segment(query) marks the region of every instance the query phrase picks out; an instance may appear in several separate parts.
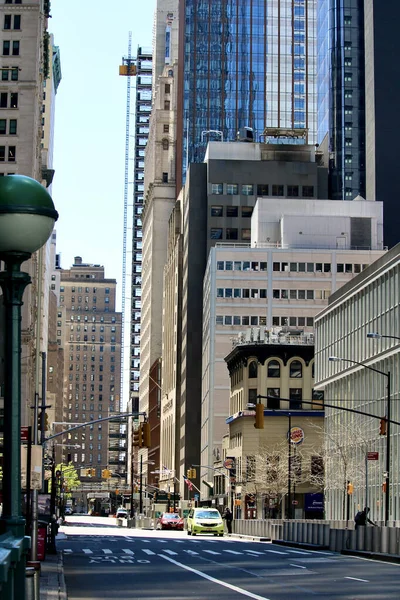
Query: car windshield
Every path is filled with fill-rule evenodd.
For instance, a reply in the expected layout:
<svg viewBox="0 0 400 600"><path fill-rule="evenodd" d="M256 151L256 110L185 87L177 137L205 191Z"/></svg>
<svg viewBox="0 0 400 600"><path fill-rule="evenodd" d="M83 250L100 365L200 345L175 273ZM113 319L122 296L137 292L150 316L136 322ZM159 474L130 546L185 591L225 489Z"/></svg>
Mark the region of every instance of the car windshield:
<svg viewBox="0 0 400 600"><path fill-rule="evenodd" d="M200 511L195 513L194 517L200 519L215 519L220 518L220 515L218 511Z"/></svg>
<svg viewBox="0 0 400 600"><path fill-rule="evenodd" d="M162 516L163 519L169 519L173 520L178 519L180 518L178 514L169 514L167 513Z"/></svg>

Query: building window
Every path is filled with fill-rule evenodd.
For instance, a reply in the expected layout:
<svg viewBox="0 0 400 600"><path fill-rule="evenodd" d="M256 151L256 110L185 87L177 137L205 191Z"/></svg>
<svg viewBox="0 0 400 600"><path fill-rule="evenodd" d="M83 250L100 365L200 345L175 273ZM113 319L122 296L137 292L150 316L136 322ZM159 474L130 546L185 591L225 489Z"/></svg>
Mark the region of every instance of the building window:
<svg viewBox="0 0 400 600"><path fill-rule="evenodd" d="M18 93L10 93L10 108L18 108Z"/></svg>
<svg viewBox="0 0 400 600"><path fill-rule="evenodd" d="M243 228L242 230L241 239L245 241L247 241L251 240L251 229L249 228Z"/></svg>
<svg viewBox="0 0 400 600"><path fill-rule="evenodd" d="M6 134L6 119L0 119L0 134Z"/></svg>
<svg viewBox="0 0 400 600"><path fill-rule="evenodd" d="M210 239L222 239L223 235L223 229L221 228L211 228L210 233Z"/></svg>
<svg viewBox="0 0 400 600"><path fill-rule="evenodd" d="M250 362L248 369L248 374L249 378L257 378L258 374L258 370L257 361L254 360Z"/></svg>
<svg viewBox="0 0 400 600"><path fill-rule="evenodd" d="M301 409L302 407L302 389L300 388L290 388L289 391L290 406L288 407L291 409Z"/></svg>
<svg viewBox="0 0 400 600"><path fill-rule="evenodd" d="M8 161L11 162L15 162L16 158L16 147L14 146L9 146L8 149Z"/></svg>
<svg viewBox="0 0 400 600"><path fill-rule="evenodd" d="M9 133L10 135L14 135L17 134L17 120L15 119L10 119L9 124Z"/></svg>
<svg viewBox="0 0 400 600"><path fill-rule="evenodd" d="M238 207L236 206L227 206L226 209L226 216L229 217L238 217Z"/></svg>
<svg viewBox="0 0 400 600"><path fill-rule="evenodd" d="M15 56L19 56L20 52L20 42L18 41L13 41L12 46L12 55Z"/></svg>
<svg viewBox="0 0 400 600"><path fill-rule="evenodd" d="M253 211L253 207L242 207L241 209L241 213L242 217L247 218L251 218Z"/></svg>
<svg viewBox="0 0 400 600"><path fill-rule="evenodd" d="M254 195L254 186L251 184L243 184L242 187L242 192L241 190L242 195L250 196L248 195Z"/></svg>
<svg viewBox="0 0 400 600"><path fill-rule="evenodd" d="M238 184L227 184L226 187L226 191L227 195L238 195Z"/></svg>
<svg viewBox="0 0 400 600"><path fill-rule="evenodd" d="M222 217L223 215L223 206L217 205L213 205L215 206L211 206L211 216L214 217Z"/></svg>
<svg viewBox="0 0 400 600"><path fill-rule="evenodd" d="M287 188L287 193L288 197L298 197L299 195L299 187L296 185L288 185Z"/></svg>
<svg viewBox="0 0 400 600"><path fill-rule="evenodd" d="M164 183L168 183L168 173L164 172L162 174L162 182Z"/></svg>
<svg viewBox="0 0 400 600"><path fill-rule="evenodd" d="M312 185L303 185L302 194L303 194L303 198L313 198L314 196L314 186Z"/></svg>
<svg viewBox="0 0 400 600"><path fill-rule="evenodd" d="M266 184L259 184L261 185L257 185L257 195L259 196L264 197L269 195L269 186Z"/></svg>
<svg viewBox="0 0 400 600"><path fill-rule="evenodd" d="M4 40L3 43L3 55L6 56L10 55L10 41L8 40ZM8 79L8 76L7 77Z"/></svg>
<svg viewBox="0 0 400 600"><path fill-rule="evenodd" d="M164 124L163 127L163 132L165 133L169 133L169 124Z"/></svg>
<svg viewBox="0 0 400 600"><path fill-rule="evenodd" d="M11 15L5 15L4 18L4 22L3 29L8 30L12 29L11 28L11 19L12 19Z"/></svg>
<svg viewBox="0 0 400 600"><path fill-rule="evenodd" d="M14 20L13 29L16 30L20 30L21 28L21 16L19 15L14 15Z"/></svg>
<svg viewBox="0 0 400 600"><path fill-rule="evenodd" d="M278 185L274 184L273 186L272 184L272 196L278 196L283 197L284 195L284 186L282 185Z"/></svg>
<svg viewBox="0 0 400 600"><path fill-rule="evenodd" d="M236 228L227 228L226 231L226 239L229 240L237 240L238 238L238 229Z"/></svg>
<svg viewBox="0 0 400 600"><path fill-rule="evenodd" d="M164 110L170 110L170 102L169 100L165 100L164 103Z"/></svg>
<svg viewBox="0 0 400 600"><path fill-rule="evenodd" d="M211 184L211 193L214 194L219 195L223 194L223 184L221 183L215 183Z"/></svg>
<svg viewBox="0 0 400 600"><path fill-rule="evenodd" d="M290 378L302 378L302 365L300 361L296 360L295 360L290 363Z"/></svg>
<svg viewBox="0 0 400 600"><path fill-rule="evenodd" d="M271 360L268 364L267 371L267 377L270 378L279 378L280 376L280 366L279 362L275 360Z"/></svg>
<svg viewBox="0 0 400 600"><path fill-rule="evenodd" d="M166 94L170 94L170 87L171 87L169 83L166 83L165 86L165 92Z"/></svg>
<svg viewBox="0 0 400 600"><path fill-rule="evenodd" d="M168 150L169 148L169 143L168 139L164 138L162 141L162 146L163 150Z"/></svg>
<svg viewBox="0 0 400 600"><path fill-rule="evenodd" d="M280 409L280 388L267 388L267 408L270 409Z"/></svg>

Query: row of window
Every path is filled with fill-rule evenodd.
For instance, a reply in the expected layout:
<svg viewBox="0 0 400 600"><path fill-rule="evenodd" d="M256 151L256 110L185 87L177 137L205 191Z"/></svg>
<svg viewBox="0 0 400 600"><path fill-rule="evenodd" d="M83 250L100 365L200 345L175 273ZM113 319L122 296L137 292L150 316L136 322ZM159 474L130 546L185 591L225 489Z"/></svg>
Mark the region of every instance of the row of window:
<svg viewBox="0 0 400 600"><path fill-rule="evenodd" d="M210 209L211 211L211 217L223 217L225 212L226 217L239 217L239 210L240 208L241 217L246 218L251 218L253 211L253 207L224 206L220 205L212 205Z"/></svg>
<svg viewBox="0 0 400 600"><path fill-rule="evenodd" d="M302 378L303 375L302 370L302 362L294 358L289 364L289 378ZM267 378L280 378L281 374L279 361L273 359L268 362L267 367ZM256 360L252 360L248 366L248 377L251 379L258 377L258 363Z"/></svg>
<svg viewBox="0 0 400 600"><path fill-rule="evenodd" d="M78 323L82 320L85 322L91 321L91 322L95 323L98 321L101 323L105 323L104 316L96 317L97 316L92 316L89 318L86 314L84 317L71 315L70 318L71 322L75 320L75 318ZM111 323L116 323L116 317L112 315L111 319ZM62 312L58 312L57 314L58 318L62 318Z"/></svg>
<svg viewBox="0 0 400 600"><path fill-rule="evenodd" d="M275 197L284 197L286 192L286 197L297 197L310 198L314 197L314 186L308 185L301 186L297 185L270 184L260 184L256 185L250 184L242 184L242 185L230 183L211 183L211 193L215 195L220 195L224 194L229 195L239 195L252 196L256 194L259 197L266 197L270 196Z"/></svg>
<svg viewBox="0 0 400 600"><path fill-rule="evenodd" d="M217 239L237 240L241 239L242 240L248 242L251 240L251 228L242 228L240 234L240 239L239 237L239 228L225 228L227 229L212 227L214 228L210 228L210 239L219 240Z"/></svg>
<svg viewBox="0 0 400 600"><path fill-rule="evenodd" d="M18 108L18 93L16 92L1 92L0 95L0 108L7 108L14 109Z"/></svg>
<svg viewBox="0 0 400 600"><path fill-rule="evenodd" d="M9 30L13 29L16 30L20 30L21 28L21 15L5 15L4 18L3 30Z"/></svg>
<svg viewBox="0 0 400 600"><path fill-rule="evenodd" d="M70 326L70 330L72 331L77 330L75 331L80 332L82 327L83 327L83 331L86 332L89 330L89 326L88 325L84 325L82 326L78 324L76 326L72 324ZM106 328L102 324L99 328L100 333L104 333ZM92 325L90 329L93 332L96 332L96 326ZM111 332L114 333L116 332L116 328L115 326L111 326ZM56 326L61 327L62 326L62 322L58 321ZM115 341L115 338L114 340L112 339L111 341Z"/></svg>
<svg viewBox="0 0 400 600"><path fill-rule="evenodd" d="M281 402L282 404L282 408L286 408L287 400L281 400L281 393L279 387L268 387L266 395L269 397L264 400L267 409L276 410L281 409ZM311 406L308 401L305 401L303 406L303 392L302 388L289 388L289 409L302 409L309 410ZM258 399L258 388L248 388L248 404L256 404ZM312 400L319 401L323 401L323 392L312 390Z"/></svg>
<svg viewBox="0 0 400 600"><path fill-rule="evenodd" d="M298 290L294 289L272 289L272 298L277 299L303 300L328 299L332 291L327 289L323 290L306 290L302 289ZM217 298L242 298L246 299L251 298L256 299L260 298L265 300L268 296L266 288L259 289L255 288L217 288Z"/></svg>
<svg viewBox="0 0 400 600"><path fill-rule="evenodd" d="M284 262L273 262L273 272L280 272L330 273L332 269L331 263L294 262ZM217 261L217 271L267 271L267 262L247 261ZM336 272L341 273L359 273L367 267L367 264L337 263L336 268ZM239 231L235 230L230 229L229 231Z"/></svg>
<svg viewBox="0 0 400 600"><path fill-rule="evenodd" d="M90 287L85 287L85 292L83 293L88 293L92 292L93 294L97 294L98 289L97 287L89 288ZM83 292L83 287L77 286L79 287L72 286L71 288L71 292L74 293L77 291L78 294ZM110 288L106 287L105 289L104 287L104 292L106 295L110 294ZM60 292L64 292L65 290L65 286L60 286ZM80 301L82 300L82 296L78 296L78 300L80 297Z"/></svg>
<svg viewBox="0 0 400 600"><path fill-rule="evenodd" d="M17 119L0 119L0 135L4 135L8 133L10 135L16 135L17 133ZM7 121L8 123L8 128L7 125Z"/></svg>
<svg viewBox="0 0 400 600"><path fill-rule="evenodd" d="M95 372L95 366L91 364L91 370L92 373L89 380L94 381L94 377L93 373ZM115 372L115 365L111 364L113 365L110 365L110 371L111 373ZM82 379L83 381L87 381L87 375L83 373ZM103 365L99 365L98 368L100 372L104 371ZM74 347L70 345L69 350L69 351L73 351ZM72 390L72 384L70 384L69 389ZM87 371L87 367L82 370ZM113 363L116 360L112 360ZM111 376L110 380L113 380ZM76 388L78 387L76 383ZM86 367L86 365L83 366Z"/></svg>
<svg viewBox="0 0 400 600"><path fill-rule="evenodd" d="M16 160L16 147L14 146L0 146L0 162L15 162Z"/></svg>
<svg viewBox="0 0 400 600"><path fill-rule="evenodd" d="M267 326L266 316L257 316L225 315L216 315L216 325L225 325L230 326L234 325L249 326ZM314 323L314 317L301 317L293 316L289 317L285 316L272 316L272 326L310 327L313 327Z"/></svg>
<svg viewBox="0 0 400 600"><path fill-rule="evenodd" d="M19 56L20 54L20 41L14 40L3 40L3 53L2 51L3 56Z"/></svg>

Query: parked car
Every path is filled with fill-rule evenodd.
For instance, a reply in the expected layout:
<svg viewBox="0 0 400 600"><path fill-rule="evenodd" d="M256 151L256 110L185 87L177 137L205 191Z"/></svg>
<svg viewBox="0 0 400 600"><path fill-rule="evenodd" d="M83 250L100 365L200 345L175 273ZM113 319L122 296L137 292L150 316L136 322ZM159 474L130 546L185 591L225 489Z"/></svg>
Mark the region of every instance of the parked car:
<svg viewBox="0 0 400 600"><path fill-rule="evenodd" d="M72 507L68 506L66 506L64 511L64 515L71 515L73 514L73 510Z"/></svg>
<svg viewBox="0 0 400 600"><path fill-rule="evenodd" d="M187 531L188 535L193 535L205 533L210 533L216 536L223 536L224 532L224 526L222 518L218 510L209 508L192 508L189 513L187 521Z"/></svg>
<svg viewBox="0 0 400 600"><path fill-rule="evenodd" d="M184 520L176 513L163 513L158 519L156 523L156 529L159 530L183 530L184 526Z"/></svg>
<svg viewBox="0 0 400 600"><path fill-rule="evenodd" d="M122 508L118 508L116 514L116 518L127 518L128 514L127 510L126 509L121 507Z"/></svg>

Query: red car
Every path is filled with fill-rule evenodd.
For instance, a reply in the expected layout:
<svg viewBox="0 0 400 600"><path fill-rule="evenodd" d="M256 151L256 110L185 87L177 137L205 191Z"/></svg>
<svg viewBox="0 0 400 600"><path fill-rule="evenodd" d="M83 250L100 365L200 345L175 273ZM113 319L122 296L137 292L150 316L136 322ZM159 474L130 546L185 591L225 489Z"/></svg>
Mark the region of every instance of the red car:
<svg viewBox="0 0 400 600"><path fill-rule="evenodd" d="M157 519L156 530L182 530L183 532L184 526L184 520L176 513L164 513Z"/></svg>

